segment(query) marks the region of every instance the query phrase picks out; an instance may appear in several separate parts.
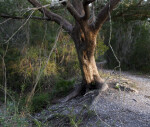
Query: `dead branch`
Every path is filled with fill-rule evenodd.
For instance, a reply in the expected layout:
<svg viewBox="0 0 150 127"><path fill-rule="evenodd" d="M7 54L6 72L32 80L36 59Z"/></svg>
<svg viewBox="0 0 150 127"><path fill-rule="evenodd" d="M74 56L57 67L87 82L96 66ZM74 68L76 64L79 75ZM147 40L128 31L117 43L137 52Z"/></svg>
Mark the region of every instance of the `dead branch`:
<svg viewBox="0 0 150 127"><path fill-rule="evenodd" d="M66 31L70 33L70 31L71 33L73 28L71 23L70 23L65 19L59 15L56 14L52 12L45 8L40 8L38 9L41 13L45 14L46 17L50 19L48 20L54 21L58 24L62 26L62 28L66 30ZM42 7L42 5L36 0L28 0L28 2L30 2L34 7L39 8L37 7Z"/></svg>

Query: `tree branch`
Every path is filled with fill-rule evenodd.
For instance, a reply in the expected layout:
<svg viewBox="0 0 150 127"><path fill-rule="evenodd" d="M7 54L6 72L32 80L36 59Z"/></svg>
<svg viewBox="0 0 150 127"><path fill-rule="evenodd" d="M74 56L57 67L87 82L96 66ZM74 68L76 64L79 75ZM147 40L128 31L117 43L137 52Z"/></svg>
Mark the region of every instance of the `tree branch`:
<svg viewBox="0 0 150 127"><path fill-rule="evenodd" d="M95 28L94 28L97 33L103 24L107 19L109 15L109 11L111 14L112 11L120 1L121 0L110 0L109 4L108 2L107 4L99 13L96 20L95 25L94 23Z"/></svg>
<svg viewBox="0 0 150 127"><path fill-rule="evenodd" d="M79 22L81 22L81 16L72 5L69 1L66 3L66 5L67 9L75 19Z"/></svg>
<svg viewBox="0 0 150 127"><path fill-rule="evenodd" d="M28 2L29 2L35 7L40 8L38 10L42 13L46 15L47 18L49 18L49 20L53 21L62 26L63 29L70 33L71 31L72 33L73 26L72 28L72 24L71 24L65 19L59 15L56 14L50 11L45 8L43 8L41 4L36 0L28 0Z"/></svg>
<svg viewBox="0 0 150 127"><path fill-rule="evenodd" d="M28 17L14 16L2 14L0 14L0 17L8 19L10 18L11 19L27 19ZM39 17L33 16L29 19L41 20L45 20L49 21L50 19L46 17L45 18L43 17Z"/></svg>
<svg viewBox="0 0 150 127"><path fill-rule="evenodd" d="M62 5L66 6L67 9L74 18L76 20L80 23L81 23L81 19L82 17L81 16L70 2L71 1L67 1L59 0L59 3L60 1Z"/></svg>
<svg viewBox="0 0 150 127"><path fill-rule="evenodd" d="M141 5L141 3L145 0L140 0L137 5Z"/></svg>
<svg viewBox="0 0 150 127"><path fill-rule="evenodd" d="M88 20L90 16L90 11L89 4L95 1L96 0L83 0L83 4L85 15L83 17L84 20Z"/></svg>

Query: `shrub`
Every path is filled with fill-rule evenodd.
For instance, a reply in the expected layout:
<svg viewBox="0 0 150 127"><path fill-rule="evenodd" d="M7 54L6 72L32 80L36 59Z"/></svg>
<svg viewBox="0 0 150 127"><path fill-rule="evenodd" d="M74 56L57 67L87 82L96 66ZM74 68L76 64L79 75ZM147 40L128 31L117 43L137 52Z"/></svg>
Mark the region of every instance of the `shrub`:
<svg viewBox="0 0 150 127"><path fill-rule="evenodd" d="M56 83L53 90L53 95L55 95L60 96L65 95L72 89L75 82L74 80L66 80L62 79L57 82Z"/></svg>
<svg viewBox="0 0 150 127"><path fill-rule="evenodd" d="M32 113L35 112L39 112L40 111L48 105L50 100L50 97L48 93L41 93L36 95L32 98L32 102L29 108L29 109Z"/></svg>
<svg viewBox="0 0 150 127"><path fill-rule="evenodd" d="M11 102L7 102L6 114L5 111L6 110L1 110L0 113L0 126L7 127L29 127L29 124L25 116L22 114L18 112L18 107L16 107L15 103Z"/></svg>

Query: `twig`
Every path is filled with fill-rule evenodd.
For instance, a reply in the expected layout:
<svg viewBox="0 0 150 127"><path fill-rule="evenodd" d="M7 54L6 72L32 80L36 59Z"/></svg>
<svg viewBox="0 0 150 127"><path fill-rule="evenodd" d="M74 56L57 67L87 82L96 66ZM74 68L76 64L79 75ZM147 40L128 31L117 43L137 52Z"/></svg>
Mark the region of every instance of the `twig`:
<svg viewBox="0 0 150 127"><path fill-rule="evenodd" d="M9 42L19 31L23 28L31 17L33 15L34 11L32 11L30 15L26 21L19 27L17 31L13 33L11 37L5 42L2 44L5 44Z"/></svg>
<svg viewBox="0 0 150 127"><path fill-rule="evenodd" d="M8 19L6 18L11 19L18 19L16 20L28 19L28 17L24 16L23 17L24 13L22 16L14 16L10 15L0 14L0 17L4 18ZM49 18L45 17L46 18L42 17L33 16L31 17L30 18L30 19L39 20L49 20ZM1 24L0 23L0 25L1 25Z"/></svg>
<svg viewBox="0 0 150 127"><path fill-rule="evenodd" d="M1 25L12 19L13 18L8 18L8 19L0 23L0 25Z"/></svg>

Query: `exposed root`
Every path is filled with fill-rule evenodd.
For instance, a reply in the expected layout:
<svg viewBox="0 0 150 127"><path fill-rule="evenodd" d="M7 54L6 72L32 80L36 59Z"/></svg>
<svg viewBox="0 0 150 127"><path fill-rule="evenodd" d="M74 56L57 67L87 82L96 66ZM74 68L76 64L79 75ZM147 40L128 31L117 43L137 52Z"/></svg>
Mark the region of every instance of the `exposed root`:
<svg viewBox="0 0 150 127"><path fill-rule="evenodd" d="M109 88L108 84L105 83L101 86L100 91L100 92L104 92L105 91Z"/></svg>
<svg viewBox="0 0 150 127"><path fill-rule="evenodd" d="M96 79L95 85L96 83L96 88L100 90L100 92L106 91L109 87L108 88L108 84L106 84L104 80L99 77L97 78Z"/></svg>
<svg viewBox="0 0 150 127"><path fill-rule="evenodd" d="M91 87L90 89L86 87L86 85L81 84L76 87L75 90L68 95L64 98L63 99L59 99L57 102L61 103L59 102L63 103L61 102L66 102L80 95L84 95L89 91L94 89L92 88L97 89L99 89L101 93L102 92L103 92L107 90L108 89L108 85L104 83L102 84L97 84L96 87Z"/></svg>
<svg viewBox="0 0 150 127"><path fill-rule="evenodd" d="M56 102L66 102L72 99L73 98L78 97L76 96L81 95L83 89L82 85L78 85L73 92L72 92L64 98L62 99L60 99Z"/></svg>

